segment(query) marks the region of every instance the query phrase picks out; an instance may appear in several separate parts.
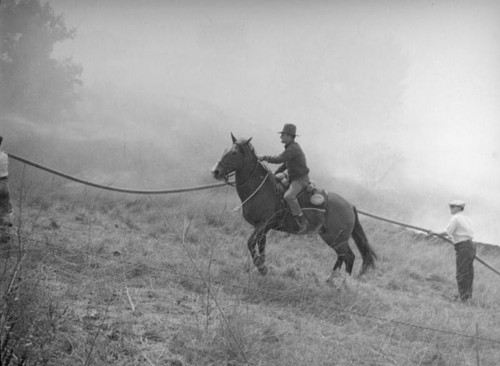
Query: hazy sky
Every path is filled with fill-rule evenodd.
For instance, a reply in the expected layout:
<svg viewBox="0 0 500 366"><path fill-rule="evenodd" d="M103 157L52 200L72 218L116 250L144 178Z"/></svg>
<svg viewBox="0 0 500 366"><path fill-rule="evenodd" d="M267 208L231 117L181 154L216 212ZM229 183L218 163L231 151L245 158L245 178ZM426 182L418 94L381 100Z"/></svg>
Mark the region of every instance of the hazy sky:
<svg viewBox="0 0 500 366"><path fill-rule="evenodd" d="M326 161L320 167L333 175L369 179L394 164L394 172L386 177L387 183L397 184L400 179L409 179L424 187L444 187L464 199L478 195L500 206L499 140L500 131L500 1L283 1L110 1L52 0L56 12L64 13L67 25L77 27L76 40L59 45L56 55L70 56L84 67L83 79L86 90L105 91L112 98L135 95L137 104L166 101L177 98L205 103L242 122L233 133L254 138L256 147L268 135L276 135L276 145L261 153L278 153L282 148L276 133L285 122L297 123L301 144L315 158L320 157ZM138 129L133 132L153 137L156 132ZM452 197L443 197L444 204Z"/></svg>

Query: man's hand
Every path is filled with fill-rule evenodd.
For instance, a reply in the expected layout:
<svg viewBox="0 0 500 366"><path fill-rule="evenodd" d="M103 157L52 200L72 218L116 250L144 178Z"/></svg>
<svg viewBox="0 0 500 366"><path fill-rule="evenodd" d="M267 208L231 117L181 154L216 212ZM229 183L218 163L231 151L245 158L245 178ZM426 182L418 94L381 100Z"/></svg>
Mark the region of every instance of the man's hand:
<svg viewBox="0 0 500 366"><path fill-rule="evenodd" d="M266 161L265 156L257 156L258 161L265 161L265 159Z"/></svg>
<svg viewBox="0 0 500 366"><path fill-rule="evenodd" d="M448 239L450 238L450 235L446 232L435 232L431 230L429 230L428 232L427 230L427 235L430 236L436 236L441 238Z"/></svg>

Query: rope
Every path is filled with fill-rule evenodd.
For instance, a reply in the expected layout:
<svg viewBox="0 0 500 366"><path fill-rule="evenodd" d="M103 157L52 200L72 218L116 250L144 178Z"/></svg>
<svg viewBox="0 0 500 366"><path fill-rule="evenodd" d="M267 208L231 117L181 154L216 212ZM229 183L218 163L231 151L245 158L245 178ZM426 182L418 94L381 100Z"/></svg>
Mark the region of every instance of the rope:
<svg viewBox="0 0 500 366"><path fill-rule="evenodd" d="M269 173L268 173L260 184L254 192L244 201L238 206L233 209L232 212L236 212L238 210L243 207L244 204L248 202L251 198L255 196L255 195L260 189L263 185L267 179L269 175Z"/></svg>
<svg viewBox="0 0 500 366"><path fill-rule="evenodd" d="M403 223L390 219L385 218L374 214L370 213L357 209L357 212L363 215L374 218L378 220L384 221L409 228L425 232L425 233L429 233L429 230L415 226Z"/></svg>
<svg viewBox="0 0 500 366"><path fill-rule="evenodd" d="M148 195L155 194L167 194L188 192L215 188L225 186L230 183L222 183L184 188L180 188L163 190L139 190L120 188L110 186L106 186L80 179L47 167L10 153L8 153L8 156L14 159L37 168L79 183L98 188L111 191L135 194L144 194ZM426 229L392 220L360 210L357 211L361 214L379 220L384 221L398 225L427 233L431 232ZM480 258L476 254L475 259L491 270L495 273L500 276L500 272ZM252 196L232 211L235 211L244 205ZM437 236L453 245L453 243L448 239L444 237L436 235ZM268 178L266 177L263 182Z"/></svg>
<svg viewBox="0 0 500 366"><path fill-rule="evenodd" d="M401 226L405 227L424 232L429 234L430 230L415 226L407 224L390 219L389 219L360 210L356 210L361 214L379 220L384 221ZM500 272L493 267L482 259L475 255L475 259L489 269L495 273L500 276ZM434 235L451 244L451 245L455 245L452 241L445 237L440 235L434 234Z"/></svg>
<svg viewBox="0 0 500 366"><path fill-rule="evenodd" d="M188 192L221 187L226 185L226 183L219 183L208 185L199 186L184 188L180 188L161 190L138 190L134 189L120 188L98 184L88 181L80 179L47 167L10 153L8 153L8 156L13 159L32 166L51 173L76 182L86 185L106 190L125 193L138 194L144 194L148 195L155 194L167 194Z"/></svg>

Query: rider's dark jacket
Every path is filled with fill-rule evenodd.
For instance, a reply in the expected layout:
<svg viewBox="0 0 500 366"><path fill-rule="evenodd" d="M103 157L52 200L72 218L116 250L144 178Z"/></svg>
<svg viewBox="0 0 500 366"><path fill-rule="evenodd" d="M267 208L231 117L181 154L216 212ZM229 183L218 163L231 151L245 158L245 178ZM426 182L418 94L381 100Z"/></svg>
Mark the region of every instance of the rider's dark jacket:
<svg viewBox="0 0 500 366"><path fill-rule="evenodd" d="M292 181L297 178L309 174L309 169L307 166L305 155L297 142L293 141L285 145L285 150L280 155L274 156L265 156L263 159L271 163L278 164L283 163L275 172L275 174L282 172L286 170L288 171L289 180Z"/></svg>

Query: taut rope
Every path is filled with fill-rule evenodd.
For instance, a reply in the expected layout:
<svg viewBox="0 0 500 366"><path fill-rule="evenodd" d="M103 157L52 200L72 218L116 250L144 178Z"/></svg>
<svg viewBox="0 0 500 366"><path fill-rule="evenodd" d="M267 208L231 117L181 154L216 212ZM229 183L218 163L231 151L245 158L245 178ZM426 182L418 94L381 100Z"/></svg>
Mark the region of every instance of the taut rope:
<svg viewBox="0 0 500 366"><path fill-rule="evenodd" d="M260 189L263 185L267 179L269 175L269 173L268 172L260 184L254 192L244 201L239 205L232 210L232 212L236 212L238 210L243 207L244 204L248 202L251 198L255 196L255 195Z"/></svg>
<svg viewBox="0 0 500 366"><path fill-rule="evenodd" d="M155 194L164 194L179 193L195 191L226 186L226 183L219 183L208 185L199 186L184 188L180 188L161 190L141 190L122 188L107 186L80 179L47 167L42 165L23 158L10 153L8 153L8 156L13 159L51 173L65 178L82 184L106 190L125 193L138 194L144 194L148 195Z"/></svg>
<svg viewBox="0 0 500 366"><path fill-rule="evenodd" d="M407 224L393 220L382 217L366 212L362 211L358 209L358 213L362 214L366 216L371 217L378 220L384 221L395 224L401 226L428 233L431 231L420 227L419 227ZM500 272L480 258L476 255L475 258L478 261L495 273L500 276ZM451 244L454 245L452 241L445 237L440 235L434 234L434 235Z"/></svg>
<svg viewBox="0 0 500 366"><path fill-rule="evenodd" d="M13 159L40 169L76 182L87 185L106 190L125 193L138 194L165 194L189 192L226 186L229 182L184 188L180 188L163 190L139 190L120 188L102 185L77 178L23 158L8 152L8 156ZM429 234L429 230L382 217L358 209L358 213L379 220L405 227L424 232ZM270 174L269 170L266 176L254 193L232 211L236 211L252 198L260 189ZM480 258L475 255L475 259L495 273L500 276L500 272ZM435 235L451 244L453 244L450 240L443 236Z"/></svg>

